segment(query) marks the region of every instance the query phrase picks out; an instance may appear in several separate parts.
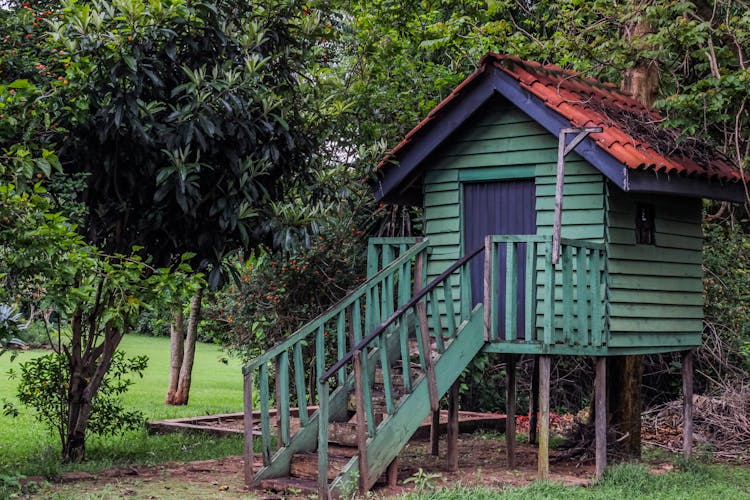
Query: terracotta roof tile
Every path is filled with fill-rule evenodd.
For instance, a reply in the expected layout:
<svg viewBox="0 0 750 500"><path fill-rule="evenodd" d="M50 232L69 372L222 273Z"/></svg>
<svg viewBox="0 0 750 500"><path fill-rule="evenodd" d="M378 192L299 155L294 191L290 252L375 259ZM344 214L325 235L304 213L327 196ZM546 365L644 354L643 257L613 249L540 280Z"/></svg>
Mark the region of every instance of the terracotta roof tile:
<svg viewBox="0 0 750 500"><path fill-rule="evenodd" d="M628 168L638 170L647 170L674 175L696 176L734 182L741 180L741 174L728 159L697 139L685 140L676 129L666 129L660 125L663 117L622 93L612 84L599 82L553 65L546 66L507 55L489 54L482 58L479 69L467 78L394 148L380 166L392 158L398 158L400 150L429 122L433 120L453 100L479 76L492 67L498 68L518 82L520 86L542 101L547 106L577 127L590 126L602 126L603 132L590 135L597 146L606 151Z"/></svg>

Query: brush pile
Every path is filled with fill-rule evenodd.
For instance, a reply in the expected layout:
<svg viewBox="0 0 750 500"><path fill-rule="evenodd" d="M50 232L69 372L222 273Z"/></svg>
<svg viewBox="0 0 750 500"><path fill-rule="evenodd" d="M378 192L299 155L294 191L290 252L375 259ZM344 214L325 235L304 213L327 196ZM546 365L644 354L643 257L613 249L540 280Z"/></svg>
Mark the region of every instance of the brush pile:
<svg viewBox="0 0 750 500"><path fill-rule="evenodd" d="M699 395L695 395L693 399L694 442L696 447L712 454L714 458L737 461L750 461L750 383L738 381L734 383L726 383L720 393L714 397ZM682 449L683 405L681 400L676 400L652 408L642 415L642 442L677 452Z"/></svg>

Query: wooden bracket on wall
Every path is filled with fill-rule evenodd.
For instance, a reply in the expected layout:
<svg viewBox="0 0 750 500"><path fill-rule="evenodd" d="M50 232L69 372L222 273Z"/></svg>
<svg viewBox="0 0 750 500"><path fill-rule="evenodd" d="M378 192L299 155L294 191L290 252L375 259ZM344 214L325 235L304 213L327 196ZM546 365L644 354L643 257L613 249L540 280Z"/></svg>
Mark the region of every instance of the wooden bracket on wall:
<svg viewBox="0 0 750 500"><path fill-rule="evenodd" d="M552 261L553 265L557 264L560 255L561 227L563 196L564 172L564 162L565 156L575 149L590 133L595 133L602 132L602 127L586 127L584 128L564 128L560 129L558 137L559 141L558 145L557 170L555 197L555 211L553 231L553 238ZM567 137L571 134L576 134L569 144L567 142Z"/></svg>

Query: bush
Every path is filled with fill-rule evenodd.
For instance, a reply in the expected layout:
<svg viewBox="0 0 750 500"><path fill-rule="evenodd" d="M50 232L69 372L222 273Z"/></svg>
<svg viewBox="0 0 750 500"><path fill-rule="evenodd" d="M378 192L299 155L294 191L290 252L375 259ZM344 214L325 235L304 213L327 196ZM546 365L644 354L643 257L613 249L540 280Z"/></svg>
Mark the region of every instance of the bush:
<svg viewBox="0 0 750 500"><path fill-rule="evenodd" d="M67 356L63 353L53 352L20 364L20 374L11 370L10 377L19 379L17 395L20 402L36 411L36 418L51 430L58 433L64 443L68 432L68 417L72 401L69 392L69 386L72 376ZM133 382L125 376L135 374L142 377L148 361L146 355L126 359L123 351L115 351L110 368L105 376L100 388L94 399L88 424L88 431L100 435L111 435L138 428L146 420L142 412L125 409L120 398ZM6 413L17 416L17 410L6 405Z"/></svg>
<svg viewBox="0 0 750 500"><path fill-rule="evenodd" d="M206 329L214 332L214 339L247 359L254 357L285 338L305 323L322 313L342 298L353 288L365 281L366 257L366 234L351 222L328 226L316 236L309 247L292 252L271 252L263 249L239 262L241 266L238 282L217 293L206 309Z"/></svg>

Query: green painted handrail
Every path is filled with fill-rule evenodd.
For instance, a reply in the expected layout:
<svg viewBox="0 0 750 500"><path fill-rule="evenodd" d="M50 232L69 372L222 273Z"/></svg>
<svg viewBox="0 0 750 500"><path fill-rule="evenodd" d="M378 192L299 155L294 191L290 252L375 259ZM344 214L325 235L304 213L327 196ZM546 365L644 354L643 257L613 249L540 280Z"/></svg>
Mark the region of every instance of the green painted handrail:
<svg viewBox="0 0 750 500"><path fill-rule="evenodd" d="M411 309L427 295L434 293L435 289L451 275L466 264L470 260L484 250L484 246L480 246L473 251L458 260L426 286L422 288L412 296L410 300L398 309L372 332L353 347L346 355L342 357L333 365L319 378L319 382L323 383L334 374L338 370L352 360L355 353L361 352L369 346L372 342L386 331L393 323L404 315L404 313Z"/></svg>
<svg viewBox="0 0 750 500"><path fill-rule="evenodd" d="M426 239L414 245L367 281L351 292L327 311L309 322L300 328L283 342L275 346L252 360L243 367L243 374L247 375L261 365L272 360L301 340L315 333L319 327L332 319L343 310L354 303L358 299L365 297L368 292L378 286L390 276L398 271L402 264L427 248L429 242Z"/></svg>

